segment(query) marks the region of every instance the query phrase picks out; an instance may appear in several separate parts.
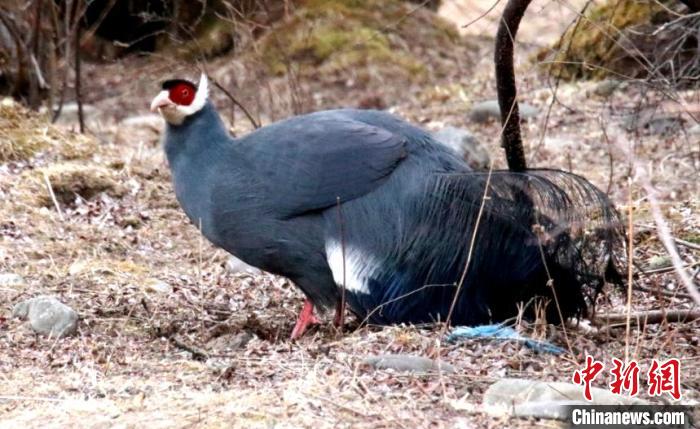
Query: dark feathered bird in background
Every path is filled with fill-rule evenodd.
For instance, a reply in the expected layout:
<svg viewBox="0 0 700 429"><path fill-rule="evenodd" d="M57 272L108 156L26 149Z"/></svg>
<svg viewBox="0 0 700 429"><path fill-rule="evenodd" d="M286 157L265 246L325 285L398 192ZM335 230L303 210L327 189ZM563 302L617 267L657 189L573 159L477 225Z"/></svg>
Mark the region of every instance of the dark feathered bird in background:
<svg viewBox="0 0 700 429"><path fill-rule="evenodd" d="M477 172L426 132L384 112L348 109L324 111L296 117L268 125L240 138L230 137L208 97L207 79L203 74L198 85L182 80L167 81L151 106L166 118L165 152L172 171L176 196L189 218L211 242L254 266L288 278L303 291L307 299L291 336L296 339L314 319L313 306L339 309L343 288L350 311L374 324L444 322L459 288L450 323L473 325L503 320L518 314L518 305L538 296L551 297L547 312L552 321L580 314L586 310L586 292L598 292L611 268L620 232L618 216L603 193L580 176L556 170L541 170Z"/></svg>

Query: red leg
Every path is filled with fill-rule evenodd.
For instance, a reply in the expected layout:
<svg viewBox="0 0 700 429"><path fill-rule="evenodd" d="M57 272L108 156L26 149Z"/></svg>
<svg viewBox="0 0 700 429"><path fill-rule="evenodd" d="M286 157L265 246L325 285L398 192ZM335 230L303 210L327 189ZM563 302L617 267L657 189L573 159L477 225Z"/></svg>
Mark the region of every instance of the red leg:
<svg viewBox="0 0 700 429"><path fill-rule="evenodd" d="M320 322L313 313L314 308L312 302L308 299L306 299L303 306L291 335L292 340L299 338L305 332L309 325L316 324Z"/></svg>

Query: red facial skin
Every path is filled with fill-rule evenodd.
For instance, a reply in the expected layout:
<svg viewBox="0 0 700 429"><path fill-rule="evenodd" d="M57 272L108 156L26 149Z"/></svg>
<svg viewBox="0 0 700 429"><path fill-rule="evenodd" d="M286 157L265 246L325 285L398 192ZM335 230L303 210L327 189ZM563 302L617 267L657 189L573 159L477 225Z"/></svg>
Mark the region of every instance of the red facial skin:
<svg viewBox="0 0 700 429"><path fill-rule="evenodd" d="M187 106L191 104L195 98L196 90L193 86L186 83L179 83L173 87L169 89L169 96L170 100L179 105Z"/></svg>

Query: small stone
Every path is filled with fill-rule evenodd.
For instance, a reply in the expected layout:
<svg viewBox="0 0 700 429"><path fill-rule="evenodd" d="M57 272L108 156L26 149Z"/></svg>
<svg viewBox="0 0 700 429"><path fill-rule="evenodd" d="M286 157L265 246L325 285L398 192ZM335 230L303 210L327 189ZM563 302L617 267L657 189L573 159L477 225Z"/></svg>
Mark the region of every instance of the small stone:
<svg viewBox="0 0 700 429"><path fill-rule="evenodd" d="M158 279L153 278L145 281L146 290L162 294L169 294L173 292L172 286L165 282Z"/></svg>
<svg viewBox="0 0 700 429"><path fill-rule="evenodd" d="M624 117L622 123L626 130L631 131L639 130L649 134L664 135L670 135L679 131L683 128L685 121L678 113L658 111L655 109L647 109L640 112L635 112Z"/></svg>
<svg viewBox="0 0 700 429"><path fill-rule="evenodd" d="M54 297L48 296L40 296L18 303L13 310L13 316L22 319L28 319L33 330L38 333L52 336L53 337L62 337L74 334L77 330L78 314L70 307L62 303Z"/></svg>
<svg viewBox="0 0 700 429"><path fill-rule="evenodd" d="M500 120L500 108L497 100L488 100L480 102L474 104L469 115L472 121L478 123L485 123L492 119L496 120ZM525 120L533 118L539 114L539 110L535 107L526 103L519 103L519 111L521 120Z"/></svg>
<svg viewBox="0 0 700 429"><path fill-rule="evenodd" d="M578 401L585 402L583 395L584 390L582 386L564 382L546 382L535 380L512 378L505 378L490 385L483 396L482 404L486 406L510 408L516 405L529 403L563 401ZM645 404L646 402L632 397L617 395L605 389L592 387L591 392L592 400L587 404L594 405L628 405Z"/></svg>
<svg viewBox="0 0 700 429"><path fill-rule="evenodd" d="M370 366L376 369L391 369L404 372L425 373L435 373L439 372L448 373L452 373L456 371L455 367L447 363L435 361L425 357L402 354L393 354L389 355L375 355L367 357L361 362L364 365Z"/></svg>
<svg viewBox="0 0 700 429"><path fill-rule="evenodd" d="M210 340L206 343L208 351L213 352L222 353L227 351L231 351L245 347L250 341L256 337L253 333L246 331L241 332L221 335Z"/></svg>
<svg viewBox="0 0 700 429"><path fill-rule="evenodd" d="M622 83L621 81L613 79L607 79L601 81L597 83L593 87L589 92L597 96L602 97L608 97L612 95L617 89L621 87Z"/></svg>
<svg viewBox="0 0 700 429"><path fill-rule="evenodd" d="M23 277L17 274L13 273L0 273L0 287L8 287L6 288L19 287L24 286L26 283Z"/></svg>
<svg viewBox="0 0 700 429"><path fill-rule="evenodd" d="M149 129L155 132L159 132L163 127L164 122L161 116L156 114L148 114L144 115L132 116L124 119L119 123L123 127L127 127L136 128Z"/></svg>
<svg viewBox="0 0 700 429"><path fill-rule="evenodd" d="M259 275L263 274L263 271L246 263L234 256L230 256L226 263L226 266L229 271L234 274L241 273L245 273L253 275Z"/></svg>
<svg viewBox="0 0 700 429"><path fill-rule="evenodd" d="M671 266L672 262L670 257L666 255L658 255L650 258L647 262L647 270L652 270L666 268Z"/></svg>
<svg viewBox="0 0 700 429"><path fill-rule="evenodd" d="M446 126L432 135L435 139L451 149L468 162L469 165L475 169L487 169L490 164L490 157L488 152L483 146L479 144L475 136L467 130L450 126Z"/></svg>
<svg viewBox="0 0 700 429"><path fill-rule="evenodd" d="M77 124L79 120L79 110L77 102L64 103L61 108L61 112L57 120L58 123L69 125ZM98 111L96 107L88 104L83 104L82 107L83 117L86 122L94 121L98 115ZM55 106L54 111L59 107L60 106Z"/></svg>
<svg viewBox="0 0 700 429"><path fill-rule="evenodd" d="M138 142L153 143L158 142L160 132L163 128L164 121L160 115L150 114L145 115L131 116L120 121L114 139L117 144L133 144Z"/></svg>

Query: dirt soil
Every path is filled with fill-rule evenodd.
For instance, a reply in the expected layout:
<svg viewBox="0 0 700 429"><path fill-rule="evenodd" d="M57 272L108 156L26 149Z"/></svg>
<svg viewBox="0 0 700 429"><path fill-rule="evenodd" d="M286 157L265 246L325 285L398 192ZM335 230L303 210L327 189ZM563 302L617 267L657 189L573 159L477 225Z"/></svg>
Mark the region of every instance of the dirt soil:
<svg viewBox="0 0 700 429"><path fill-rule="evenodd" d="M148 115L147 107L162 77L196 76L195 66L156 56L127 58L112 65L86 65L85 92L89 105L87 139L75 135L76 122L67 115L55 128L25 112L33 138L43 138L35 155L0 164L0 273L21 274L26 283L0 286L0 428L130 427L379 427L561 427L561 423L486 415L478 406L486 387L505 376L568 382L588 353L610 366L613 358L633 357L646 369L652 359L681 359L682 403L697 405L700 398L700 322L653 324L627 332L623 326L594 329L575 327L545 329L546 338L569 351L561 356L537 353L514 343L471 341L458 345L441 342L440 327L361 327L351 318L344 333L331 328L331 314L323 315L324 323L296 342L287 340L304 297L288 280L268 274L233 273L227 266L228 254L206 242L177 206L159 140L162 123ZM543 33L553 16L531 10L523 23L523 33L538 36L518 46L518 71L521 99L541 110L523 129L531 165L567 169L584 176L606 191L634 226L632 311L694 308L691 299L668 266L667 253L658 239L644 183L649 178L673 236L691 244L678 246L683 262L696 268L700 259L700 137L688 131L700 115L700 93L658 90L631 81L604 93L600 82L555 83L530 61L537 48L562 33L557 27ZM489 151L497 167L504 167L497 123L473 124L467 118L473 102L495 98L491 38L466 34L475 47L458 67L469 72L420 85L399 81L385 83L406 91L372 90L393 113L433 131L448 125L468 128ZM287 77L251 78L239 58L225 57L206 63L209 74L229 88L264 123L292 112ZM44 294L57 296L80 314L79 332L73 337L54 339L35 335L26 323L11 317L13 306L24 299ZM435 358L457 367L457 373L417 375L368 368L361 363L369 354L404 353ZM360 103L346 85L314 86L305 110ZM252 126L220 90L211 92L234 133L243 134ZM597 313L624 312L626 291L608 288L598 301ZM657 134L653 120L635 126L629 115L641 112L644 120L653 111L678 120L679 126ZM522 325L524 333L542 335L542 327ZM443 12L461 24L472 15ZM600 376L593 384L604 388L611 378ZM469 2L445 1L464 10ZM7 109L19 108L5 99ZM57 198L50 198L48 182Z"/></svg>

